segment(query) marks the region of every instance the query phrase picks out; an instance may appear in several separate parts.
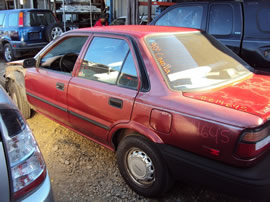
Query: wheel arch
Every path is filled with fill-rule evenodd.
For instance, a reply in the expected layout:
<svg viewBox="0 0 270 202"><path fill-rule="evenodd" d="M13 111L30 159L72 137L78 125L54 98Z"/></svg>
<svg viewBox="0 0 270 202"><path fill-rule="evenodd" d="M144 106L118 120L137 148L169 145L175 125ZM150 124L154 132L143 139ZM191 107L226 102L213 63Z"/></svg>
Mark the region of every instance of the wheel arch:
<svg viewBox="0 0 270 202"><path fill-rule="evenodd" d="M109 142L110 142L113 149L116 150L120 142L123 138L127 136L136 134L145 138L155 143L164 143L162 139L152 130L141 124L134 122L130 122L127 124L119 124L111 129L111 130L108 137Z"/></svg>
<svg viewBox="0 0 270 202"><path fill-rule="evenodd" d="M24 77L25 73L25 69L23 67L19 66L8 66L6 69L5 76L4 74L6 81L5 88L7 91L7 86L8 86L10 81L13 81L17 83L15 84L18 84L20 90L25 99L27 100L26 94L25 83Z"/></svg>

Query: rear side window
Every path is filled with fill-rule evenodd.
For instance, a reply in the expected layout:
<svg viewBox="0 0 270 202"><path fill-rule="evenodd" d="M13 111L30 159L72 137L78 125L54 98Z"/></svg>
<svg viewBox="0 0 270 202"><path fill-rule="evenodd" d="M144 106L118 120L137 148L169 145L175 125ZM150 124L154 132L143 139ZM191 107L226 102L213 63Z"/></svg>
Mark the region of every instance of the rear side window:
<svg viewBox="0 0 270 202"><path fill-rule="evenodd" d="M11 27L17 27L18 25L18 13L10 13L8 19L8 26Z"/></svg>
<svg viewBox="0 0 270 202"><path fill-rule="evenodd" d="M209 24L209 33L213 35L228 35L232 33L233 23L233 10L231 6L227 5L223 4L225 5L219 4L221 5L213 5L211 6Z"/></svg>
<svg viewBox="0 0 270 202"><path fill-rule="evenodd" d="M100 37L95 37L92 41L86 54L80 69L79 76L80 77L88 79L117 85L130 88L137 88L137 75L135 66L134 61L127 42L125 40L112 38Z"/></svg>
<svg viewBox="0 0 270 202"><path fill-rule="evenodd" d="M257 17L258 23L260 30L267 32L270 32L270 25L269 27L270 21L270 8L264 8L262 9L258 12Z"/></svg>
<svg viewBox="0 0 270 202"><path fill-rule="evenodd" d="M3 26L5 14L4 13L0 13L0 26L2 27Z"/></svg>
<svg viewBox="0 0 270 202"><path fill-rule="evenodd" d="M36 11L34 12L29 12L25 13L25 26L38 26L43 25L47 26L47 25L55 23L56 21L52 13L50 12L40 12L42 11L36 12Z"/></svg>
<svg viewBox="0 0 270 202"><path fill-rule="evenodd" d="M186 6L184 7L178 7L173 9L169 11L160 18L156 23L156 25L167 26L171 26L184 27L200 29L201 25L203 11L203 7L201 6Z"/></svg>

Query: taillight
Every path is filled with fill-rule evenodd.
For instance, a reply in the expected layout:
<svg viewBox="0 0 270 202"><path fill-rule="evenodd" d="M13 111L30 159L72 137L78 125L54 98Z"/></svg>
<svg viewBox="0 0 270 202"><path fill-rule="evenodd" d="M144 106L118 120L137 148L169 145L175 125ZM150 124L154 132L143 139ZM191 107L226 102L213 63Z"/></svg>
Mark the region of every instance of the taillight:
<svg viewBox="0 0 270 202"><path fill-rule="evenodd" d="M23 27L24 26L23 13L24 12L19 12L19 27Z"/></svg>
<svg viewBox="0 0 270 202"><path fill-rule="evenodd" d="M3 140L6 150L6 154L8 158L13 191L13 197L16 199L26 194L31 191L39 185L45 179L46 175L46 170L45 163L30 129L26 123L25 123L20 114L17 110L0 110L0 122L3 135Z"/></svg>
<svg viewBox="0 0 270 202"><path fill-rule="evenodd" d="M239 143L238 146L236 153L238 157L242 158L249 159L253 158L261 154L267 150L269 149L270 137L270 127L268 123L267 125L261 128L253 130L246 130L243 134Z"/></svg>

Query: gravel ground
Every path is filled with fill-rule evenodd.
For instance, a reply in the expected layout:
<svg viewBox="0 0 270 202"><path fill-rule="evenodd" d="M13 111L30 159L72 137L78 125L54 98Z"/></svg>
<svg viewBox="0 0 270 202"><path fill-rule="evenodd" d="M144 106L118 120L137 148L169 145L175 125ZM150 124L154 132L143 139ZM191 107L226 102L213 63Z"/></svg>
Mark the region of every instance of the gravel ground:
<svg viewBox="0 0 270 202"><path fill-rule="evenodd" d="M126 185L117 168L115 154L109 150L71 131L48 119L41 114L35 113L33 117L27 120L30 126L33 131L47 165L49 172L54 193L55 200L64 202L73 201L158 201L176 201L187 202L191 201L198 202L209 202L216 201L220 202L227 201L234 202L245 201L239 199L211 191L204 187L192 184L176 183L172 190L164 198L156 199L148 199L140 196L135 193ZM0 74L4 68L3 61L0 57Z"/></svg>

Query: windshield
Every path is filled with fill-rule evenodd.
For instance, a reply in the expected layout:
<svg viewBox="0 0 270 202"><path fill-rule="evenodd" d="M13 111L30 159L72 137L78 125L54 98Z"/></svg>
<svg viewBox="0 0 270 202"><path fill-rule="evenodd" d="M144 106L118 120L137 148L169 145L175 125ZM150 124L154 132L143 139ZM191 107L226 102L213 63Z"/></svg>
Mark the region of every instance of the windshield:
<svg viewBox="0 0 270 202"><path fill-rule="evenodd" d="M192 31L194 32L174 33L155 34L146 36L145 40L150 51L171 89L187 92L188 91L205 90L222 86L240 79L242 79L252 74L245 67L247 64L209 35L205 35L198 31Z"/></svg>

